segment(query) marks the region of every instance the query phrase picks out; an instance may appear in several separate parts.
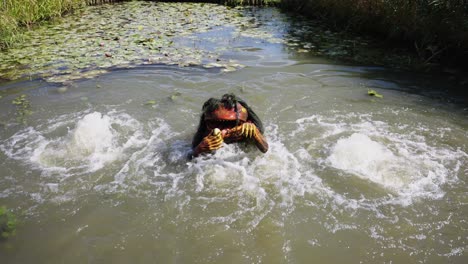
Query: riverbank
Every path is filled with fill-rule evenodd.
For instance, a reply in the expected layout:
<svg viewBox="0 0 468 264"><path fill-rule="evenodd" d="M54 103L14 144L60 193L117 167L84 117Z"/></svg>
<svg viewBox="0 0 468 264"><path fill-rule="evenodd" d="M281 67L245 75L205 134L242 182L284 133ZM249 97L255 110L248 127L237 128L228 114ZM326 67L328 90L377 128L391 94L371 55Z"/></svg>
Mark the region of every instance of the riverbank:
<svg viewBox="0 0 468 264"><path fill-rule="evenodd" d="M394 45L402 45L416 53L426 67L430 68L439 64L460 68L467 68L465 61L468 60L468 6L461 1L450 0L428 1L395 0L385 1L351 0L281 0L282 8L294 12L298 12L313 18L318 18L339 30L344 30L369 34L376 36Z"/></svg>
<svg viewBox="0 0 468 264"><path fill-rule="evenodd" d="M40 22L62 16L62 15L87 5L93 5L120 1L118 0L26 0L2 0L0 3L0 49L5 49L15 44L15 42L21 41L21 36L25 29L28 29Z"/></svg>
<svg viewBox="0 0 468 264"><path fill-rule="evenodd" d="M362 34L375 37L381 40L380 46L386 47L392 55L403 49L412 54L404 57L398 68L409 68L419 70L442 69L446 71L455 71L452 69L464 69L468 67L465 62L468 58L468 6L464 6L460 1L451 0L427 1L392 0L387 1L347 0L340 1L336 0L202 0L202 2L209 2L232 6L239 5L276 5L285 10L306 15L328 24L331 30L342 33ZM43 21L53 19L62 15L79 9L86 5L93 5L112 2L119 2L123 0L29 0L26 6L23 0L2 0L0 7L0 49L8 48L24 41L23 36L24 31ZM382 65L368 55L364 60L357 63L368 63ZM182 0L181 2L194 2L194 0ZM349 61L349 55L342 60Z"/></svg>

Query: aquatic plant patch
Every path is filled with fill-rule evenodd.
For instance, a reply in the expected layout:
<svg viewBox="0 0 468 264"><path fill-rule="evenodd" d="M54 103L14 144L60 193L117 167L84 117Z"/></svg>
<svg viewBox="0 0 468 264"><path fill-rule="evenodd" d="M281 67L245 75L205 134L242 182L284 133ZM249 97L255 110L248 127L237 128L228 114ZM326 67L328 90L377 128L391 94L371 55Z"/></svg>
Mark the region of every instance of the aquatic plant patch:
<svg viewBox="0 0 468 264"><path fill-rule="evenodd" d="M371 96L373 96L379 98L383 98L383 95L382 95L378 93L374 90L373 89L369 89L368 91L368 95Z"/></svg>
<svg viewBox="0 0 468 264"><path fill-rule="evenodd" d="M81 13L71 14L65 17L58 22L42 26L37 29L27 32L24 36L25 40L23 44L0 53L0 78L12 80L30 76L43 78L50 82L62 82L84 78L90 78L106 72L109 68L118 67L131 67L141 64L164 64L185 66L192 65L208 65L213 62L225 69L237 68L241 65L219 59L218 54L195 48L179 45L174 38L204 32L219 27L249 27L248 19L240 15L238 10L215 4L140 2L128 2L112 5L90 6L83 9Z"/></svg>
<svg viewBox="0 0 468 264"><path fill-rule="evenodd" d="M17 114L17 121L22 123L26 123L27 116L31 115L32 113L30 101L27 98L25 94L22 94L15 98L12 102L16 107L17 109L16 116Z"/></svg>
<svg viewBox="0 0 468 264"><path fill-rule="evenodd" d="M12 213L4 206L0 206L0 240L5 239L14 235L15 235L17 222L16 218L13 213Z"/></svg>
<svg viewBox="0 0 468 264"><path fill-rule="evenodd" d="M284 51L295 56L318 56L327 57L339 62L348 61L367 64L388 65L400 67L409 60L406 53L391 53L375 44L371 40L341 32L332 32L318 22L298 16L292 17L273 8L238 7L232 8L222 5L203 3L171 3L137 1L95 6L89 6L74 14L70 14L59 21L45 25L24 34L25 41L16 47L0 53L0 79L42 78L49 82L62 83L84 78L93 78L116 68L129 68L144 64L177 65L181 67L194 66L209 68L218 68L223 72L231 72L243 68L245 61L236 61L237 57L231 54L247 55L256 54L261 57L276 56L280 60L284 59Z"/></svg>

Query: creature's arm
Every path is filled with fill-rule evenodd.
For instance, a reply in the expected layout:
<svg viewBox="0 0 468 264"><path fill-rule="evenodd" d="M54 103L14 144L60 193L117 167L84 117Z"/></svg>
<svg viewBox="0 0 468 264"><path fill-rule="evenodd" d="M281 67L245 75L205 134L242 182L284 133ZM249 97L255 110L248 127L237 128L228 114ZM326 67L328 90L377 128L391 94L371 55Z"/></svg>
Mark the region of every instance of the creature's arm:
<svg viewBox="0 0 468 264"><path fill-rule="evenodd" d="M230 141L238 141L244 139L253 139L257 148L263 153L267 153L269 146L265 138L255 124L248 122L230 129L222 130L223 138Z"/></svg>
<svg viewBox="0 0 468 264"><path fill-rule="evenodd" d="M202 139L202 140L193 150L192 154L194 157L198 156L203 153L210 152L218 149L222 147L223 139L222 135L218 129L216 132L216 128L212 133Z"/></svg>

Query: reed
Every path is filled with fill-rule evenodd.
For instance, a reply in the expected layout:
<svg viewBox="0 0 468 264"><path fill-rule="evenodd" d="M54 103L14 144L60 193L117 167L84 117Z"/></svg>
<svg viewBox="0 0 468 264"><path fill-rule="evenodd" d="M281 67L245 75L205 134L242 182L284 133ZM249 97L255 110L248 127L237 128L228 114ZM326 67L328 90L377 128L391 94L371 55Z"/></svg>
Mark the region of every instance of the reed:
<svg viewBox="0 0 468 264"><path fill-rule="evenodd" d="M84 6L84 5L89 4L93 5L112 2L116 2L119 0L0 0L0 50L10 46L21 38L21 32L25 28L29 28L40 21L46 20L63 15L63 14Z"/></svg>
<svg viewBox="0 0 468 264"><path fill-rule="evenodd" d="M167 2L199 2L214 3L226 5L231 6L247 5L254 6L266 6L277 5L282 1L280 0L177 0L160 0L158 1Z"/></svg>
<svg viewBox="0 0 468 264"><path fill-rule="evenodd" d="M293 11L297 11L321 18L337 28L351 29L360 32L366 32L382 36L386 39L398 41L412 47L425 62L430 62L447 59L453 60L460 56L468 58L468 1L464 0L281 0L282 6Z"/></svg>
<svg viewBox="0 0 468 264"><path fill-rule="evenodd" d="M111 3L123 1L124 0L86 0L86 3L89 5L96 5L108 3Z"/></svg>
<svg viewBox="0 0 468 264"><path fill-rule="evenodd" d="M255 6L272 5L278 4L281 1L277 0L224 0L226 1L221 1L219 2L224 2L224 4L231 5L231 6L242 5L251 5Z"/></svg>

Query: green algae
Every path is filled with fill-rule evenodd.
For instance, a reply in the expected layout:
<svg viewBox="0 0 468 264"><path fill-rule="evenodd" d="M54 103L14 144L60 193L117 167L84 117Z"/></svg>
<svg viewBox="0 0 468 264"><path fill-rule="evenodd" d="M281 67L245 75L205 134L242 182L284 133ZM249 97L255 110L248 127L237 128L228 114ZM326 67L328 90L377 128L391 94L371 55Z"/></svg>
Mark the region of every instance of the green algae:
<svg viewBox="0 0 468 264"><path fill-rule="evenodd" d="M23 94L18 96L11 102L16 106L17 110L16 113L17 117L17 121L22 123L25 124L27 120L27 117L32 114L31 105L25 94Z"/></svg>
<svg viewBox="0 0 468 264"><path fill-rule="evenodd" d="M0 206L0 239L6 239L11 236L15 235L16 231L17 221L15 215L8 210L5 206Z"/></svg>

